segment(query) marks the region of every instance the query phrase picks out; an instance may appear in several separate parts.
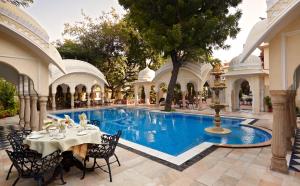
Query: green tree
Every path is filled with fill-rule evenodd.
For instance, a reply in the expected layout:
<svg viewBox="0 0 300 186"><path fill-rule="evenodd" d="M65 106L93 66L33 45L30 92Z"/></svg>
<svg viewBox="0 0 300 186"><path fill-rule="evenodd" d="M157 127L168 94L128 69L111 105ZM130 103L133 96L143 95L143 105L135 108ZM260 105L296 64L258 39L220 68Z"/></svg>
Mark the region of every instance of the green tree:
<svg viewBox="0 0 300 186"><path fill-rule="evenodd" d="M19 6L28 7L32 2L33 4L33 0L6 0L8 2L17 6ZM5 0L3 1L5 2Z"/></svg>
<svg viewBox="0 0 300 186"><path fill-rule="evenodd" d="M150 48L148 44L144 42L138 31L128 22L126 17L122 18L116 14L113 9L110 13L103 13L103 15L94 20L83 14L84 18L84 21L75 23L74 25L66 24L64 33L72 37L72 40L65 40L63 43L57 42L57 46L58 50L64 58L74 58L87 61L99 68L104 74L108 83L107 88L111 90L112 94L112 98L114 98L115 93L122 90L126 90L125 95L129 97L128 93L133 92L130 82L132 82L137 79L137 74L141 69L145 68L145 62L147 58L153 59L150 68L157 69L163 61L159 54Z"/></svg>
<svg viewBox="0 0 300 186"><path fill-rule="evenodd" d="M10 83L6 81L5 80L0 78L0 106L1 104L4 110L11 109L13 109L16 105L15 99L14 98L16 91L15 87Z"/></svg>
<svg viewBox="0 0 300 186"><path fill-rule="evenodd" d="M163 52L165 56L171 56L173 67L171 78L169 83L166 101L165 110L170 111L172 102L174 95L174 90L179 70L183 63L190 60L203 62L206 56L210 56L212 52L213 48L228 48L229 46L225 44L225 40L229 37L234 38L240 29L238 27L238 21L241 16L241 12L236 9L241 0L155 0L119 0L119 2L125 9L129 10L129 18L134 24L149 44L159 52ZM232 11L228 11L231 7Z"/></svg>

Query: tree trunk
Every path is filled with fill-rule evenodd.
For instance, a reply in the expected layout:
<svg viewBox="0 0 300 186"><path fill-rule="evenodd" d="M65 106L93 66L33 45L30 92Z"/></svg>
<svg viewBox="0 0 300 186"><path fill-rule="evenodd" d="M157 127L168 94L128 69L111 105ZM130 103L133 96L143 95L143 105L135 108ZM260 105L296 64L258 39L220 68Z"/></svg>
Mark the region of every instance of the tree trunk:
<svg viewBox="0 0 300 186"><path fill-rule="evenodd" d="M115 89L111 88L110 91L111 89L111 99L115 99Z"/></svg>
<svg viewBox="0 0 300 186"><path fill-rule="evenodd" d="M165 111L171 111L172 107L172 101L174 97L174 89L176 85L178 75L180 67L181 67L181 63L180 63L177 58L177 54L175 51L171 53L171 55L173 67L171 78L168 87L166 101L165 107Z"/></svg>

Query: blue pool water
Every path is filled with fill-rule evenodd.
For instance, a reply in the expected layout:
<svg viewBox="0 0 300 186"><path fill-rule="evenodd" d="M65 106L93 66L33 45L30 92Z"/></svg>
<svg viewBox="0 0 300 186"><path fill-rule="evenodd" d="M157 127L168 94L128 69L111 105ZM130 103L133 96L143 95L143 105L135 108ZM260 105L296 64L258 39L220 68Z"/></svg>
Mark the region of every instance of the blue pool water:
<svg viewBox="0 0 300 186"><path fill-rule="evenodd" d="M63 118L65 114L69 115L77 124L79 121L78 115L84 112L90 120L100 120L100 130L109 134L115 134L117 130L122 130L122 138L135 143L163 152L172 155L176 156L204 142L210 142L220 144L255 144L267 141L271 138L271 135L265 131L249 127L241 126L240 123L244 119L228 118L222 118L222 126L231 129L232 133L225 135L209 134L204 131L205 128L213 126L213 116L173 113L154 112L146 109L125 108L114 108L94 110L73 112L57 113L56 116Z"/></svg>

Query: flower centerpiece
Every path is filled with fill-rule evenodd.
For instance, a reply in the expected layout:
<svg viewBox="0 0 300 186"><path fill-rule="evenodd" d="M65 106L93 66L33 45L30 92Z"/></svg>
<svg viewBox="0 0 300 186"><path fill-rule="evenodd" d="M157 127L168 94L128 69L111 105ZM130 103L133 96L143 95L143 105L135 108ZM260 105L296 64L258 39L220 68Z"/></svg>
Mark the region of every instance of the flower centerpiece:
<svg viewBox="0 0 300 186"><path fill-rule="evenodd" d="M42 127L44 131L45 129L47 132L49 128L55 126L54 123L53 119L48 118L48 119L43 120L44 126Z"/></svg>
<svg viewBox="0 0 300 186"><path fill-rule="evenodd" d="M79 115L79 117L80 123L79 123L81 127L85 129L87 125L87 117L85 113L83 113Z"/></svg>
<svg viewBox="0 0 300 186"><path fill-rule="evenodd" d="M65 117L65 119L63 120L66 126L70 128L74 126L75 124L73 120L71 119L69 115L64 115Z"/></svg>
<svg viewBox="0 0 300 186"><path fill-rule="evenodd" d="M65 120L62 119L57 121L57 126L59 130L59 133L65 133L66 131L67 124L66 126L65 121Z"/></svg>

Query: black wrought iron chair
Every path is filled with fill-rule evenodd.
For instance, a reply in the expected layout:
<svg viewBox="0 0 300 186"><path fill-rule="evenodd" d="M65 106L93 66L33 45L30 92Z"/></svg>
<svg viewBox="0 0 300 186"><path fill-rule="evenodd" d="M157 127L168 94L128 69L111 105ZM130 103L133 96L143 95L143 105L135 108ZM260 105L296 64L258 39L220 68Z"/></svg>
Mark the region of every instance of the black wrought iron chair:
<svg viewBox="0 0 300 186"><path fill-rule="evenodd" d="M14 152L22 151L25 150L29 150L29 148L23 144L23 140L31 133L31 130L29 129L23 129L25 128L18 130L14 130L8 134L7 139L9 142ZM10 167L7 175L6 180L8 180L10 174L13 166L13 162Z"/></svg>
<svg viewBox="0 0 300 186"><path fill-rule="evenodd" d="M109 173L110 178L110 182L112 182L112 178L110 164L113 163L108 160L113 156L117 157L115 154L115 150L122 132L119 130L116 135L103 135L102 140L100 140L104 143L98 144L88 144L87 156L86 157L84 161L83 175L82 175L81 179L84 179L86 171L88 168L86 167L86 163L89 159L90 158L94 158L94 160L93 167L90 169L94 170L95 168L99 168L105 172ZM106 161L106 165L99 165L96 160L98 159L103 159ZM108 166L108 171L101 167ZM120 164L118 158L116 161Z"/></svg>
<svg viewBox="0 0 300 186"><path fill-rule="evenodd" d="M55 174L58 170L59 171L60 177L62 184L66 183L63 178L63 170L61 164L60 165L61 160L60 151L56 151L42 158L41 155L33 151L25 151L27 150L13 152L8 150L6 150L7 153L9 157L13 163L13 166L17 169L18 173L18 178L14 181L13 186L15 186L21 177L22 178L33 178L37 181L39 186L45 184L44 175L50 172L50 171L54 171ZM52 176L51 179L53 178Z"/></svg>
<svg viewBox="0 0 300 186"><path fill-rule="evenodd" d="M109 143L110 138L111 140L111 135L105 134L104 133L101 137L101 143L105 144ZM117 162L120 167L121 165L117 156L114 151L114 156L116 160L109 163L111 164ZM120 137L121 135L121 130L119 130L116 135Z"/></svg>

